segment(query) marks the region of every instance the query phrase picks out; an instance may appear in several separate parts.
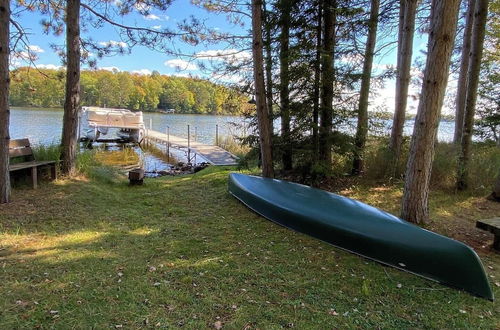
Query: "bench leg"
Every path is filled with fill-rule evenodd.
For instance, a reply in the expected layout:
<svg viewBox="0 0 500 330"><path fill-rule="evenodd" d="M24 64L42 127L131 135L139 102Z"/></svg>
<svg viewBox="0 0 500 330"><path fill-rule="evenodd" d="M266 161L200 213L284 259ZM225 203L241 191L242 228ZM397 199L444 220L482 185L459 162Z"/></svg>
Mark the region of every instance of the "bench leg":
<svg viewBox="0 0 500 330"><path fill-rule="evenodd" d="M56 180L57 178L57 170L55 165L53 165L50 167L51 173L51 178L52 180Z"/></svg>
<svg viewBox="0 0 500 330"><path fill-rule="evenodd" d="M500 235L496 235L495 233L493 245L493 249L497 250L495 251L500 251Z"/></svg>
<svg viewBox="0 0 500 330"><path fill-rule="evenodd" d="M37 189L37 167L35 166L31 168L31 173L32 183L33 189Z"/></svg>

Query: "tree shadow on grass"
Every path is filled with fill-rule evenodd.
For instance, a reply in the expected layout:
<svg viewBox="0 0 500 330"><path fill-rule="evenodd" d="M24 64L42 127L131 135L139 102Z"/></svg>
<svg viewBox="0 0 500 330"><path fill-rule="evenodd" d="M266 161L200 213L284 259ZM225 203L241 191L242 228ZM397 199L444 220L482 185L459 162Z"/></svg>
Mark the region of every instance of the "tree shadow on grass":
<svg viewBox="0 0 500 330"><path fill-rule="evenodd" d="M144 187L129 187L124 184L104 185L91 182L75 181L60 182L41 187L38 191L16 191L14 204L0 207L2 229L0 257L0 276L1 286L0 318L7 327L68 327L89 326L99 327L160 325L206 328L218 321L229 327L242 328L248 325L261 328L284 327L292 323L300 327L397 327L482 325L472 315L483 315L482 322L495 323L485 312L484 301L414 276L382 266L334 248L322 242L275 225L249 211L226 192L227 173L202 173L195 176L147 181ZM447 300L453 303L436 306L429 302ZM465 316L456 312L465 305L469 312ZM332 309L343 317L332 317Z"/></svg>

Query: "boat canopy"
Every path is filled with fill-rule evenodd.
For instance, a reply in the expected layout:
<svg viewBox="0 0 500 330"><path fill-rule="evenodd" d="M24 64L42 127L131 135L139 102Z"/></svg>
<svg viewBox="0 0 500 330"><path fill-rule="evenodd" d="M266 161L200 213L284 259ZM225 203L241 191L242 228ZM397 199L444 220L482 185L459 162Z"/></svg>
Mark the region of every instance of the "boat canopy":
<svg viewBox="0 0 500 330"><path fill-rule="evenodd" d="M101 127L116 128L139 129L144 129L143 115L142 112L133 112L127 109L118 109L94 107L82 107L82 112L86 114L89 127Z"/></svg>

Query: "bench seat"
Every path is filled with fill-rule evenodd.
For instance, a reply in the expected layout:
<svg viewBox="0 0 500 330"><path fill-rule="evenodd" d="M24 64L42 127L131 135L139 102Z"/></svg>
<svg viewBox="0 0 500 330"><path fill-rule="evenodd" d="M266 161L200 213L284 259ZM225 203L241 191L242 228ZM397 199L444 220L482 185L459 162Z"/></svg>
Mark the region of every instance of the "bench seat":
<svg viewBox="0 0 500 330"><path fill-rule="evenodd" d="M9 172L11 172L28 169L31 171L31 179L33 188L37 188L38 180L38 168L45 167L49 167L51 174L51 179L54 180L57 178L57 170L56 161L39 161L35 160L32 149L30 143L28 139L18 139L16 140L11 140L9 146L9 155L10 159L16 159L17 161L10 164L9 167Z"/></svg>

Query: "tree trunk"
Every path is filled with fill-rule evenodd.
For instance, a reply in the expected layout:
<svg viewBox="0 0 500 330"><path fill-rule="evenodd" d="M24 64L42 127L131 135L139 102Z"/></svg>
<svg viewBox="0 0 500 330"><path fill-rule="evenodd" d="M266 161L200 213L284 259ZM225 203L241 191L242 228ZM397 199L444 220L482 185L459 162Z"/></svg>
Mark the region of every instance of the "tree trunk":
<svg viewBox="0 0 500 330"><path fill-rule="evenodd" d="M417 0L400 0L400 16L398 42L397 69L395 103L393 122L390 141L390 147L393 158L393 174L396 174L397 165L400 157L401 147L403 139L403 130L405 119L409 85L411 76L410 74L412 55Z"/></svg>
<svg viewBox="0 0 500 330"><path fill-rule="evenodd" d="M10 199L10 188L9 159L9 145L10 141L9 128L10 113L9 106L9 87L10 83L9 70L9 55L10 51L9 46L10 8L10 0L0 0L0 203L8 203Z"/></svg>
<svg viewBox="0 0 500 330"><path fill-rule="evenodd" d="M274 177L273 163L272 158L272 143L269 118L264 81L263 56L262 25L262 0L252 0L252 32L253 44L252 48L253 60L254 82L255 88L256 105L259 133L259 138L261 153L263 177Z"/></svg>
<svg viewBox="0 0 500 330"><path fill-rule="evenodd" d="M281 13L280 14L280 27L281 31L280 36L280 52L279 56L280 60L280 97L282 148L282 155L283 169L286 171L292 169L292 148L290 136L290 109L289 86L289 45L290 23L290 0L280 0L279 5Z"/></svg>
<svg viewBox="0 0 500 330"><path fill-rule="evenodd" d="M266 53L265 64L266 86L266 101L268 109L269 118L270 124L270 128L271 136L273 133L273 100L272 96L273 94L272 71L272 50L271 45L272 41L271 30L271 24L269 21L269 14L266 8L266 4L263 0L264 15L265 33L265 49Z"/></svg>
<svg viewBox="0 0 500 330"><path fill-rule="evenodd" d="M466 102L465 107L464 124L461 142L461 153L459 159L457 181L457 189L464 190L468 188L468 174L472 140L474 120L475 108L476 104L481 62L483 50L488 7L488 0L477 0L475 8L473 23L473 27L471 39L471 50L467 75L468 77Z"/></svg>
<svg viewBox="0 0 500 330"><path fill-rule="evenodd" d="M363 157L368 130L368 101L370 89L371 75L373 60L374 56L377 30L378 16L380 1L378 0L371 0L370 18L368 25L368 33L365 52L364 56L364 60L358 112L357 130L355 140L354 159L353 163L352 174L357 175L363 172Z"/></svg>
<svg viewBox="0 0 500 330"><path fill-rule="evenodd" d="M334 47L335 43L336 7L336 0L323 0L324 20L323 40L322 59L321 92L320 117L320 123L319 138L320 142L319 149L319 158L326 170L331 169L332 153L332 145L331 138L333 115L333 97L334 73Z"/></svg>
<svg viewBox="0 0 500 330"><path fill-rule="evenodd" d="M316 166L319 159L319 136L318 132L319 116L320 89L321 69L321 61L322 39L322 3L323 2L319 1L318 6L318 19L316 29L316 57L314 67L315 76L314 74L313 109L313 127L312 131L313 143L313 161Z"/></svg>
<svg viewBox="0 0 500 330"><path fill-rule="evenodd" d="M426 65L420 99L411 144L405 179L404 192L402 203L402 218L413 223L421 223L429 220L428 204L429 184L434 153L434 146L437 134L440 113L442 106L448 77L450 61L456 29L458 14L459 0L433 0L431 8L431 18Z"/></svg>
<svg viewBox="0 0 500 330"><path fill-rule="evenodd" d="M464 121L465 105L467 93L467 75L471 45L471 40L473 21L475 6L475 0L469 0L468 5L466 18L463 39L460 68L459 74L455 108L455 118L454 143L458 145L461 141Z"/></svg>
<svg viewBox="0 0 500 330"><path fill-rule="evenodd" d="M495 182L492 193L491 194L489 197L489 199L499 202L500 202L500 172L499 170L498 176Z"/></svg>
<svg viewBox="0 0 500 330"><path fill-rule="evenodd" d="M80 12L80 0L67 1L66 14L66 41L67 51L66 86L64 108L63 125L61 146L62 148L62 173L73 175L75 171L77 146L78 146L77 136L78 130L78 116L80 100L80 28L79 24Z"/></svg>

